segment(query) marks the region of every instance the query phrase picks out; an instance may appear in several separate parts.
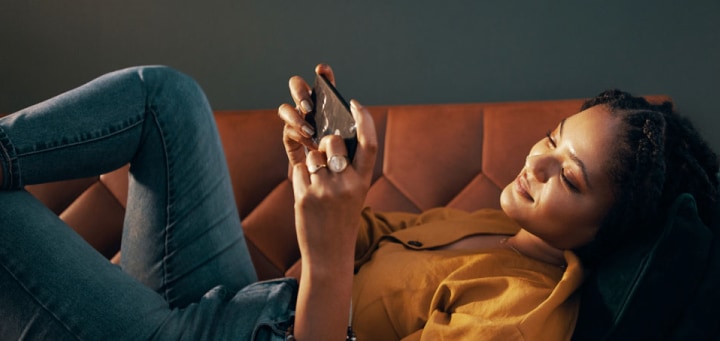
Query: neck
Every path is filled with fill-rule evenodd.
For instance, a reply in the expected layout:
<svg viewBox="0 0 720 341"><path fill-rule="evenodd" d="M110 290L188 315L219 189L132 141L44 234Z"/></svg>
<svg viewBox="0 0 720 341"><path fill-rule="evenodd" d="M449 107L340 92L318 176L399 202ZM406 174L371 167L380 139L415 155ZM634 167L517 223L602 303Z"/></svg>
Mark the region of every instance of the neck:
<svg viewBox="0 0 720 341"><path fill-rule="evenodd" d="M507 240L507 244L523 255L549 264L561 266L565 265L564 251L561 249L555 248L540 238L530 233L523 229L521 229L517 234Z"/></svg>

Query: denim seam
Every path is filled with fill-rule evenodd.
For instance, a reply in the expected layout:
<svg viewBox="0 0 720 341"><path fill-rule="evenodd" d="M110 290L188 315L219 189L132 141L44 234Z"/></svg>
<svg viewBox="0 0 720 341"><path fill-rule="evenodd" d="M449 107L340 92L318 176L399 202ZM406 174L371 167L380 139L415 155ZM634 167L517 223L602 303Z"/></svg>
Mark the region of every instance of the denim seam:
<svg viewBox="0 0 720 341"><path fill-rule="evenodd" d="M168 149L164 132L157 113L148 105L147 111L153 118L156 127L159 133L165 159L166 169L166 182L167 199L166 208L166 215L164 231L164 239L162 267L162 285L163 291L162 295L167 302L170 302L168 295L168 277L167 260L169 256L169 228L171 219L170 204L173 199L171 193L171 182L170 178L172 173L170 170L171 164L170 166L168 155Z"/></svg>
<svg viewBox="0 0 720 341"><path fill-rule="evenodd" d="M144 120L141 116L137 121L131 123L127 126L111 132L99 136L59 145L40 149L17 154L17 157L21 157L33 155L50 151L72 147L78 145L105 139L125 132L134 128L139 125L143 124Z"/></svg>
<svg viewBox="0 0 720 341"><path fill-rule="evenodd" d="M136 122L130 121L127 126L105 133L101 135L80 140L25 152L19 153L13 144L10 138L0 126L0 165L3 171L3 177L0 183L0 188L7 189L18 189L26 186L21 176L21 171L22 167L20 159L24 157L44 153L50 151L69 148L86 143L106 139L123 133L134 128L139 125L143 124L144 118L140 115Z"/></svg>

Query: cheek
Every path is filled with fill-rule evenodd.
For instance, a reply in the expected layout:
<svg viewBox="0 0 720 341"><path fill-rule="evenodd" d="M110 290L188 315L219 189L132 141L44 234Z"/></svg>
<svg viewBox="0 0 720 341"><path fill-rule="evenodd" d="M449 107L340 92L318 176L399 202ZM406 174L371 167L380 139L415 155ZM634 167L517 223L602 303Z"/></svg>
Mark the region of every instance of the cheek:
<svg viewBox="0 0 720 341"><path fill-rule="evenodd" d="M598 214L597 206L593 205L579 205L567 211L563 220L558 222L563 228L558 231L563 236L558 236L563 242L563 248L575 248L586 244L591 241L594 237L601 224L602 216Z"/></svg>
<svg viewBox="0 0 720 341"><path fill-rule="evenodd" d="M547 195L544 210L550 220L554 220L565 225L580 225L595 224L598 220L598 205L594 202L582 196L569 193L556 191L555 195Z"/></svg>
<svg viewBox="0 0 720 341"><path fill-rule="evenodd" d="M587 230L589 229L594 230L599 224L601 216L598 212L597 205L583 197L555 189L548 188L548 192L543 201L537 208L536 214L532 219L545 226L542 229L548 239L557 240L565 239L569 242L588 235Z"/></svg>

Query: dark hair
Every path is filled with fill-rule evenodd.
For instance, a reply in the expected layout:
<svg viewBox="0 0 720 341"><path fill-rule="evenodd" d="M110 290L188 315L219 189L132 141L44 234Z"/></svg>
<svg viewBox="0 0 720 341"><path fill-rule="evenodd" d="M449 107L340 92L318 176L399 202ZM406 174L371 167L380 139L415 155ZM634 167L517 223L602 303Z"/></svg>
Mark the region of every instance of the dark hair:
<svg viewBox="0 0 720 341"><path fill-rule="evenodd" d="M601 261L609 252L628 243L633 243L657 235L663 227L664 216L676 197L683 193L691 193L695 199L701 219L708 225L718 201L718 157L702 138L689 120L676 112L671 102L667 101L660 104L652 104L643 98L618 90L608 90L583 103L582 110L599 105L605 106L611 115L621 119L624 131L620 133L619 142L611 151L612 161L608 170L615 187L613 191L615 201L592 242L576 250L585 265L591 267Z"/></svg>

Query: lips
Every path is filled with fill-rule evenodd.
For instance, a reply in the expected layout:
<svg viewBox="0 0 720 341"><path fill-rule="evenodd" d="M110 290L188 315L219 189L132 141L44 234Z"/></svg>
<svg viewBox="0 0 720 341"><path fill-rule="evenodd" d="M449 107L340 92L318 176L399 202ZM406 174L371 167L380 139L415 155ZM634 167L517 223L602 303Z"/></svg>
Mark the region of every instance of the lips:
<svg viewBox="0 0 720 341"><path fill-rule="evenodd" d="M515 191L523 197L528 200L532 202L534 202L534 198L530 195L528 182L524 175L526 174L524 173L520 173L516 179L515 182Z"/></svg>

